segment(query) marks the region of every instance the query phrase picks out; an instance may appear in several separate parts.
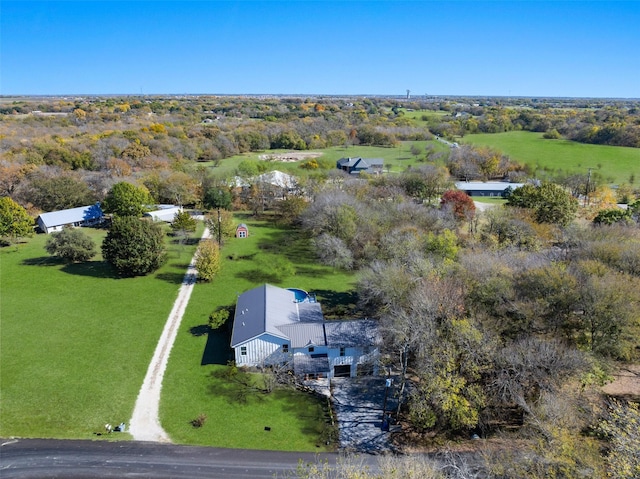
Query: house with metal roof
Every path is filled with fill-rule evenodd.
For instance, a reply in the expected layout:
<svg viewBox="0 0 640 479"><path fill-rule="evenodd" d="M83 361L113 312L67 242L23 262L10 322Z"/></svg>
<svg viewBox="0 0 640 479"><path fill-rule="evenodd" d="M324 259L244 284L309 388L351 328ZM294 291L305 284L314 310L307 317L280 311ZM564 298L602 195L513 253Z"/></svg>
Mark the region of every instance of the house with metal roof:
<svg viewBox="0 0 640 479"><path fill-rule="evenodd" d="M377 368L377 359L379 355L380 339L376 322L372 320L353 320L325 321L321 308L314 295L299 289L287 289L265 284L239 295L234 318L231 345L235 353L235 361L238 366L259 367L274 365L288 365L295 374L308 378L354 376L373 373Z"/></svg>
<svg viewBox="0 0 640 479"><path fill-rule="evenodd" d="M337 161L337 168L350 174L356 175L362 172L369 174L380 174L383 170L384 160L381 158L367 158L367 159L359 157L352 158L342 158Z"/></svg>
<svg viewBox="0 0 640 479"><path fill-rule="evenodd" d="M523 186L523 183L513 183L502 181L490 181L486 182L478 181L460 181L455 183L455 187L459 190L463 191L468 195L473 197L474 196L503 197L509 188L512 190Z"/></svg>
<svg viewBox="0 0 640 479"><path fill-rule="evenodd" d="M37 220L37 225L44 233L48 234L56 231L60 231L65 227L83 227L96 225L103 221L104 216L99 203L92 205L44 213L38 216Z"/></svg>

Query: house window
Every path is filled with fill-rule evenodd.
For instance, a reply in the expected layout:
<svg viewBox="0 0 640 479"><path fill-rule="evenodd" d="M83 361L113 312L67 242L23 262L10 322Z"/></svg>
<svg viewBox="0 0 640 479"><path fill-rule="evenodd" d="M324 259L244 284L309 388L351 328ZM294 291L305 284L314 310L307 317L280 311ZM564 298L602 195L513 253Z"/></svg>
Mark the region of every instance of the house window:
<svg viewBox="0 0 640 479"><path fill-rule="evenodd" d="M284 353L288 353L289 351L289 345L287 344L283 344L282 348L282 352Z"/></svg>
<svg viewBox="0 0 640 479"><path fill-rule="evenodd" d="M238 237L241 238L246 238L247 234L246 231L242 230L241 229L238 233Z"/></svg>
<svg viewBox="0 0 640 479"><path fill-rule="evenodd" d="M308 350L308 352L312 353L313 351L314 353L315 348L313 347L309 347Z"/></svg>
<svg viewBox="0 0 640 479"><path fill-rule="evenodd" d="M247 348L246 346L242 346L240 349L240 351L241 355L246 356L247 354Z"/></svg>
<svg viewBox="0 0 640 479"><path fill-rule="evenodd" d="M345 347L340 347L339 355L341 356L345 356Z"/></svg>

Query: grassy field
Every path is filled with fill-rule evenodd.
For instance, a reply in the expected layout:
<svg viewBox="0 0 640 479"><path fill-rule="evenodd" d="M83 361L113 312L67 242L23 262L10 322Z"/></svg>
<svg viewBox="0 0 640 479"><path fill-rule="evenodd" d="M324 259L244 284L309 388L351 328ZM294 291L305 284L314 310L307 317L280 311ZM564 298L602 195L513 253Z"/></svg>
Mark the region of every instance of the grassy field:
<svg viewBox="0 0 640 479"><path fill-rule="evenodd" d="M321 154L320 158L329 161L332 170L339 158L350 157L377 158L384 158L385 170L395 173L405 171L407 167L419 164L415 157L410 152L411 145L415 144L423 150L428 143L432 144L437 151L444 151L448 148L440 142L434 141L405 141L394 147L355 146L345 147L333 147L315 151ZM212 172L223 177L229 177L234 175L239 163L245 160L259 160L259 156L264 154L275 155L286 152L291 150L270 150L266 152L253 152L235 156L221 160L217 167L211 163L203 163L199 165L211 168ZM271 163L271 168L303 177L318 173L314 170L306 170L299 167L302 162L283 162L275 161Z"/></svg>
<svg viewBox="0 0 640 479"><path fill-rule="evenodd" d="M44 251L45 235L38 235L20 246L0 249L0 388L2 395L0 406L0 437L92 438L108 423L128 422L148 365L195 247L171 245L169 261L161 270L147 277L118 279L99 257L83 265L64 265L50 258ZM289 231L242 217L249 226L251 237L243 240L232 239L223 247L224 263L221 276L211 283L196 285L169 362L164 384L161 408L162 422L174 441L181 443L264 449L301 450L324 450L326 404L306 394L290 391L248 397L246 402L234 402L234 389L223 376L226 361L230 356L228 332L208 337L204 332L209 313L219 306L233 306L238 293L265 282L314 290L327 306L351 300L352 277L314 264L306 241ZM290 264L295 274L280 279L273 274L274 264ZM189 422L202 413L209 418L202 428L193 428ZM99 230L86 230L99 245L105 233ZM128 439L127 433L115 437Z"/></svg>
<svg viewBox="0 0 640 479"><path fill-rule="evenodd" d="M0 249L0 312L0 385L2 393L0 408L0 436L79 438L90 438L107 423L128 422L147 367L195 247L170 246L168 263L154 274L146 277L118 279L100 256L85 264L65 265L50 257L43 249L47 235L37 235L24 244ZM100 245L105 231L85 229Z"/></svg>
<svg viewBox="0 0 640 479"><path fill-rule="evenodd" d="M640 181L640 149L633 148L585 144L563 140L544 140L541 133L521 131L510 132L494 134L481 134L467 135L459 142L487 146L498 149L511 157L515 161L529 165L536 173L538 177L570 173L586 174L589 168L593 168L593 173L601 176L606 183L620 184L629 183L632 174L636 183Z"/></svg>
<svg viewBox="0 0 640 479"><path fill-rule="evenodd" d="M354 300L348 292L353 289L353 276L316 265L307 241L294 232L276 227L268 222L253 220L249 217L239 217L249 226L250 236L245 239L230 239L223 249L225 263L219 277L209 284L197 284L184 317L165 377L161 407L162 423L172 438L181 443L259 449L318 450L326 446L318 441L325 437L325 403L306 396L302 402L300 395L285 391L272 395L252 396L246 403L237 399L237 391L219 376L224 374L226 361L232 358L229 342L229 332L225 330L208 336L202 334L210 313L218 307L234 305L238 294L265 282L284 287L297 287L316 292L326 311L336 304L346 304ZM281 262L292 264L295 274L280 278L275 277L271 271ZM208 418L203 428L193 428L189 422L203 413Z"/></svg>

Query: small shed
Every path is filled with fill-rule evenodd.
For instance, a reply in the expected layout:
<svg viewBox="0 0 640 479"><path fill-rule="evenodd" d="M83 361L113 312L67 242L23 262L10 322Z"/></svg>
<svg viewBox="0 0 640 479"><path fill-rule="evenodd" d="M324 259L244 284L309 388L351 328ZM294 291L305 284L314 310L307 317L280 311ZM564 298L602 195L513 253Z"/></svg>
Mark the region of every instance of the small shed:
<svg viewBox="0 0 640 479"><path fill-rule="evenodd" d="M237 226L235 236L237 238L244 238L248 237L248 228L246 224L242 223Z"/></svg>

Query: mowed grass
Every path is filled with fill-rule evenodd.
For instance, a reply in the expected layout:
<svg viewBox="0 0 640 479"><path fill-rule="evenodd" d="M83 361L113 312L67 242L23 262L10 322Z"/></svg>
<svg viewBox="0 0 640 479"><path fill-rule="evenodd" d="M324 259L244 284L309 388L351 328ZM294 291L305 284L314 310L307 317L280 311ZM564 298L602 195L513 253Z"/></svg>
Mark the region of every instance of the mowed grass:
<svg viewBox="0 0 640 479"><path fill-rule="evenodd" d="M168 263L154 274L144 277L119 279L100 256L85 264L65 265L50 257L43 249L47 235L38 235L19 245L0 249L0 383L2 398L0 405L0 436L74 438L89 438L103 429L105 423L128 422L140 387L160 335L195 247L170 245ZM85 229L99 246L105 234L102 230Z"/></svg>
<svg viewBox="0 0 640 479"><path fill-rule="evenodd" d="M39 235L18 246L0 249L0 437L96 438L106 423L128 422L152 355L196 246L171 245L168 264L148 277L118 279L99 256L87 264L65 265L49 257L44 250L46 235ZM244 216L237 218L249 225L250 238L229 240L223 247L223 272L211 283L196 284L171 355L162 390L161 421L176 443L282 450L325 450L328 431L326 402L295 390L279 390L270 394L254 393L239 402L235 385L225 377L227 359L231 358L229 330L223 328L218 334L206 335L207 315L219 306L233 306L238 294L264 282L312 290L326 306L354 303L353 276L315 264L308 240L296 232ZM276 264L287 262L294 274L281 278L274 274ZM194 428L189 422L204 413L208 418L202 428ZM99 245L106 232L98 230L85 230ZM112 439L130 439L127 433L108 436Z"/></svg>
<svg viewBox="0 0 640 479"><path fill-rule="evenodd" d="M599 175L607 183L619 184L630 183L630 178L633 174L635 182L640 181L640 149L634 148L585 144L563 140L548 140L543 138L541 133L522 131L514 131L505 133L491 134L480 134L466 135L461 142L487 146L500 150L516 161L528 165L535 171L537 175L543 177L547 174L555 175L568 173L587 174L589 168L593 168L593 173Z"/></svg>
<svg viewBox="0 0 640 479"><path fill-rule="evenodd" d="M248 224L250 236L244 239L228 239L222 250L224 261L220 274L210 283L198 283L194 289L173 350L165 377L161 406L161 422L174 441L182 443L237 448L310 451L326 449L327 419L326 402L309 395L289 390L281 390L270 394L254 393L248 395L245 401L238 398L240 389L225 379L227 361L234 357L230 348L230 329L224 328L210 335L205 334L209 314L218 307L234 305L238 294L266 282L282 287L297 287L316 292L324 308L338 303L347 304L354 299L352 293L354 279L352 275L317 265L308 241L297 232L246 216L239 216L238 220ZM294 274L279 279L273 272L281 261L289 262L293 267ZM194 428L190 422L202 414L208 418L202 427Z"/></svg>

